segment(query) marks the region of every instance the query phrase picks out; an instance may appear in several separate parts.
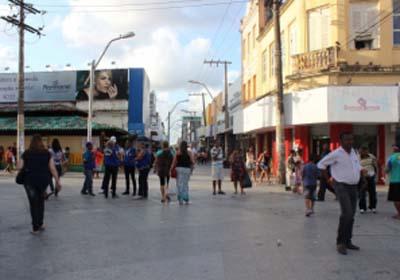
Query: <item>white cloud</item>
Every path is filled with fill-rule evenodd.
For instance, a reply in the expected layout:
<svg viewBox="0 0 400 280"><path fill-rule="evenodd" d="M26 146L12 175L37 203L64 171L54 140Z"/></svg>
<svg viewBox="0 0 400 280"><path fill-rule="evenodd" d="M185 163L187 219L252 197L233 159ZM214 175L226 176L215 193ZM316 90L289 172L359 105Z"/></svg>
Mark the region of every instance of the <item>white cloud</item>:
<svg viewBox="0 0 400 280"><path fill-rule="evenodd" d="M15 50L8 46L6 46L0 45L0 70L1 72L5 70L4 68L9 67L9 72L12 71L16 71L17 69L17 65L18 61L17 59L18 57L15 51Z"/></svg>

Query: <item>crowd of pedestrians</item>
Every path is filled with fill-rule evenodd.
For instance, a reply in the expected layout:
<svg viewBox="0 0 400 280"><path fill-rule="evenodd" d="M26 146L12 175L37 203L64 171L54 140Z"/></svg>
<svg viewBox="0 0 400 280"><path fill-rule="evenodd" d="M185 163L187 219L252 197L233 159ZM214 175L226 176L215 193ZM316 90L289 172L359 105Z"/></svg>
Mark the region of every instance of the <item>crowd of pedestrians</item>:
<svg viewBox="0 0 400 280"><path fill-rule="evenodd" d="M304 196L305 216L310 218L315 212L315 200L324 201L326 190L330 190L338 201L341 209L336 242L339 254L347 254L347 250L360 250L352 241L354 220L358 205L361 215L369 210L376 215L377 200L376 181L379 168L376 157L370 153L367 147L363 146L356 152L353 148L353 134L344 131L340 136L340 147L331 152L325 144L322 153L318 158L311 154L305 163L301 151L290 151L286 164L286 188ZM171 202L171 195L176 194L179 204L189 204L189 182L195 166L197 150L183 140L175 150L165 140L158 151L153 151L143 142L137 143L136 138L128 139L123 148L118 145L116 137L112 136L106 143L104 150L94 148L93 143L87 142L82 155L84 179L81 191L82 195L95 196L93 188L93 179L104 167L104 174L101 186L101 192L107 200L110 193L112 198L118 198L117 189L117 178L121 166L125 177L125 187L122 195L138 196L137 199L147 199L149 195L148 176L152 168L159 178L161 203ZM66 162L70 160L69 151L63 149L58 139L53 139L50 147L45 147L40 136L34 135L29 147L18 161L19 168L25 171L24 187L29 201L32 220L32 233L36 234L45 229L44 220L44 202L52 193L56 196L61 189L60 179L65 171ZM262 151L258 157L255 157L252 147L245 152L241 149L234 150L227 159L220 144L217 140L210 151L212 191L212 195L224 195L222 184L224 177L224 160L228 161L231 168L230 178L233 184L234 195L246 195L245 189L254 184L260 185L265 177L270 185L271 156L267 150ZM393 145L394 154L388 159L385 170L389 175L389 187L388 200L394 203L396 214L392 217L400 220L400 146ZM7 160L7 168L16 162L12 147L0 152ZM176 178L176 186L171 187L171 178ZM257 180L257 169L261 174ZM138 182L136 182L136 172L138 172ZM317 194L318 180L320 189Z"/></svg>

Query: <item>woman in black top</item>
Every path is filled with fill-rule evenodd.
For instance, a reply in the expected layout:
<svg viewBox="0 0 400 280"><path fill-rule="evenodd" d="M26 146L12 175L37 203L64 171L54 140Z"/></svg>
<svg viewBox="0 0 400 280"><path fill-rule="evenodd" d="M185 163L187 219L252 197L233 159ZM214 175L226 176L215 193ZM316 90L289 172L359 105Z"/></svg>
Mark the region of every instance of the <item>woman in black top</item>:
<svg viewBox="0 0 400 280"><path fill-rule="evenodd" d="M173 155L169 147L169 142L165 140L162 144L162 150L158 152L157 151L156 158L154 164L154 173L157 173L159 177L160 181L161 202L163 203L170 200L167 194L168 192L169 181L170 177L169 174L171 167L173 159Z"/></svg>
<svg viewBox="0 0 400 280"><path fill-rule="evenodd" d="M188 149L187 142L183 140L180 145L179 152L175 155L170 172L172 172L172 167L176 166L177 177L178 199L181 206L185 202L187 205L189 202L189 188L188 184L190 177L192 171L194 166L194 160L192 154Z"/></svg>
<svg viewBox="0 0 400 280"><path fill-rule="evenodd" d="M270 184L270 165L271 157L270 157L267 149L264 150L259 156L258 161L261 171L258 184L262 184L263 179L265 176L267 180L267 184Z"/></svg>
<svg viewBox="0 0 400 280"><path fill-rule="evenodd" d="M25 174L25 180L24 185L29 201L32 220L32 227L31 234L37 234L46 228L43 222L44 214L44 193L51 180L52 176L55 178L57 190L60 191L61 189L60 179L55 166L54 161L49 152L44 146L40 135L33 135L29 148L22 154L20 162L20 168L24 170Z"/></svg>

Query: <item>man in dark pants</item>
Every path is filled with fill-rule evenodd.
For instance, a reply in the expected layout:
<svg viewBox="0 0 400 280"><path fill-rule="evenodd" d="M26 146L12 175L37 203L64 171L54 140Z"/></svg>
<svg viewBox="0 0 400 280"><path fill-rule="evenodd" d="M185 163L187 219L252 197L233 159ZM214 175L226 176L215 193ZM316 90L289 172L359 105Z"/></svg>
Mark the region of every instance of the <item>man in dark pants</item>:
<svg viewBox="0 0 400 280"><path fill-rule="evenodd" d="M348 250L360 250L360 248L352 243L352 237L354 218L357 209L358 187L361 178L362 168L358 157L352 147L353 141L353 135L347 131L340 134L340 147L327 155L318 163L318 168L321 169L321 175L328 179L327 167L330 166L331 173L336 194L340 204L341 212L337 238L337 251L341 254L346 255Z"/></svg>
<svg viewBox="0 0 400 280"><path fill-rule="evenodd" d="M131 139L127 141L127 143L126 148L124 152L123 160L126 185L126 190L121 194L124 195L129 195L130 191L130 177L132 180L132 195L135 196L136 194L136 187L135 168L135 164L136 150L134 141Z"/></svg>
<svg viewBox="0 0 400 280"><path fill-rule="evenodd" d="M327 190L336 195L335 190L330 183L326 178L322 176L320 179L320 184L318 194L318 201L323 201L325 200L325 196L326 190ZM329 145L328 143L324 143L323 146L323 150L321 154L320 159L322 159L327 155L330 153ZM328 176L329 174L329 167L328 169Z"/></svg>
<svg viewBox="0 0 400 280"><path fill-rule="evenodd" d="M103 178L102 187L104 194L105 198L108 198L109 184L110 178L111 176L111 184L112 198L117 198L116 189L118 170L120 163L121 158L120 157L119 148L116 144L116 139L115 141L112 136L110 141L109 139L104 150L104 157L105 173Z"/></svg>

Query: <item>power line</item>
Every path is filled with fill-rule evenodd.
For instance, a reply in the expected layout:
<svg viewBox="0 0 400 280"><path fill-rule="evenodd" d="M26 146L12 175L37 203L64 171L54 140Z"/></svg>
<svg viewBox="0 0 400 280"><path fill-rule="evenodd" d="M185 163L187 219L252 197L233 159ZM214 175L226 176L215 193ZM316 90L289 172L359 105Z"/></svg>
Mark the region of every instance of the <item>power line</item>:
<svg viewBox="0 0 400 280"><path fill-rule="evenodd" d="M140 8L136 8L128 9L123 7L119 7L122 9L104 9L100 10L92 9L76 9L70 10L71 6L65 9L59 9L61 10L53 9L49 9L47 13L55 13L64 12L68 9L70 13L107 13L130 12L142 12L158 10L182 9L185 8L198 8L216 6L221 6L229 4L235 4L246 3L248 0L231 0L230 2L224 1L208 3L196 4L183 5L173 6L165 6L161 7L159 6Z"/></svg>
<svg viewBox="0 0 400 280"><path fill-rule="evenodd" d="M192 2L211 1L209 0L172 0L170 1L158 1L154 2L138 3L126 3L106 4L94 4L78 5L70 4L72 5L54 4L40 4L41 7L67 7L71 8L78 7L121 7L142 6L161 5L175 4Z"/></svg>

